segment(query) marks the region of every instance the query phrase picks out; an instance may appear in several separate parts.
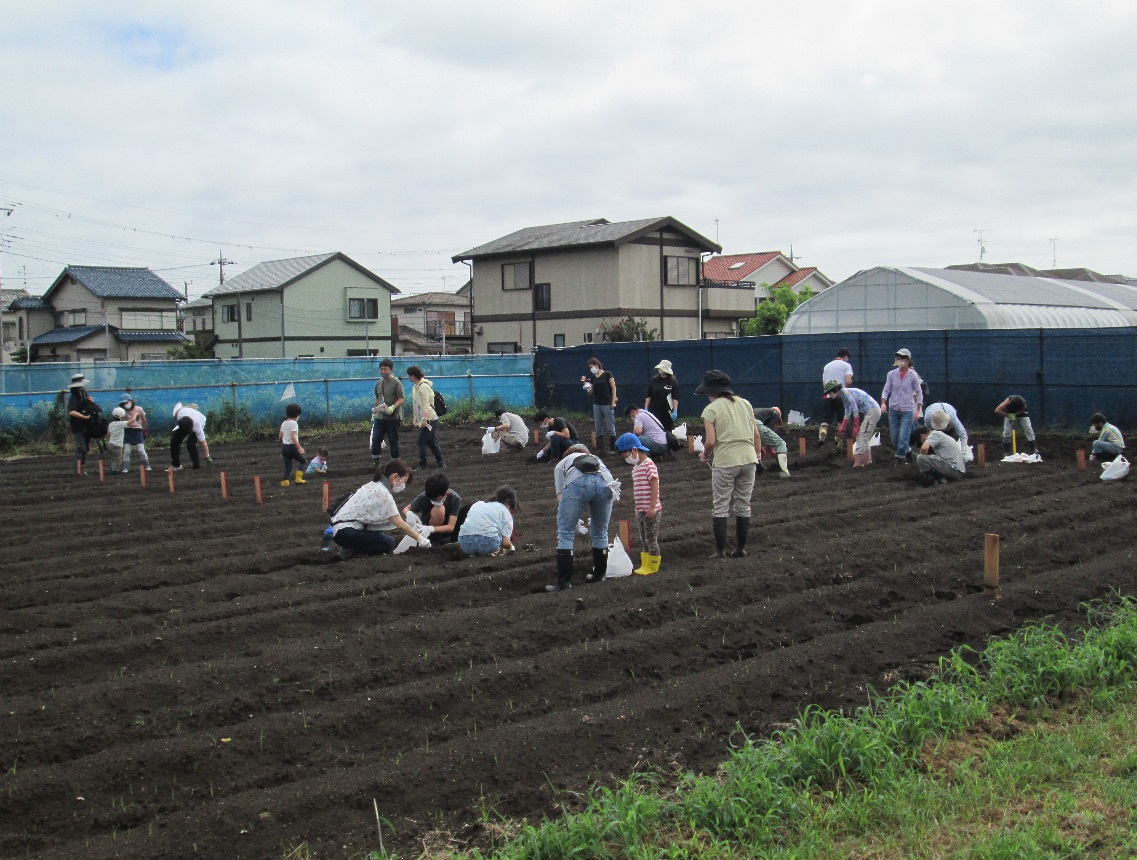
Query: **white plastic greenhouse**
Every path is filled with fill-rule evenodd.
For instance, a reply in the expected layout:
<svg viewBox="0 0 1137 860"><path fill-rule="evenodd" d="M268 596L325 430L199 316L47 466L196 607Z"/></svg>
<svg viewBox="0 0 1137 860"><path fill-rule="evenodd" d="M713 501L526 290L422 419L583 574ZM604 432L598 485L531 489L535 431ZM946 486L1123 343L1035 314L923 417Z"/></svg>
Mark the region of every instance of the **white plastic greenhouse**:
<svg viewBox="0 0 1137 860"><path fill-rule="evenodd" d="M1120 284L1007 275L949 269L890 267L879 267L857 273L799 306L788 318L783 334L921 330L1079 328L1107 328L1137 326L1137 287Z"/></svg>

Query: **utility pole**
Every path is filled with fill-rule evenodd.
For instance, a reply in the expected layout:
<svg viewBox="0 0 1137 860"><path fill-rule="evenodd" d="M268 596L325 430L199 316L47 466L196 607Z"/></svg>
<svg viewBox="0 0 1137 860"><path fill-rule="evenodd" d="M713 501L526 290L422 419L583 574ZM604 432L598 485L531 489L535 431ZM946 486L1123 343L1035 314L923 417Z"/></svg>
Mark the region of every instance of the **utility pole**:
<svg viewBox="0 0 1137 860"><path fill-rule="evenodd" d="M219 265L219 287L224 284L224 265L233 265L235 261L227 260L219 249L219 257L217 260L211 261L210 265Z"/></svg>
<svg viewBox="0 0 1137 860"><path fill-rule="evenodd" d="M237 314L238 334L238 358L243 358L243 327L242 320L244 311L239 294L236 297L238 310ZM223 253L219 250L219 256L217 260L210 262L210 265L219 265L219 287L223 286L224 282L224 265L234 265L234 262L225 258Z"/></svg>
<svg viewBox="0 0 1137 860"><path fill-rule="evenodd" d="M3 338L3 304L2 293L0 293L0 366L8 362L7 350ZM14 210L12 207L0 207L0 211L6 217L10 217ZM0 289L2 289L2 274L0 274ZM30 344L27 350L30 356Z"/></svg>

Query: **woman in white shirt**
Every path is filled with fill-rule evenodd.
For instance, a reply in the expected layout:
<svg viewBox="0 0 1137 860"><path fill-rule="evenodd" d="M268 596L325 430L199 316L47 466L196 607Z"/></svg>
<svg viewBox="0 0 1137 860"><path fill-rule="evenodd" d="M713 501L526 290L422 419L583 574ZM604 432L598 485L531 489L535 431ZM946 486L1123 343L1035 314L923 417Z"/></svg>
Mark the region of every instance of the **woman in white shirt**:
<svg viewBox="0 0 1137 860"><path fill-rule="evenodd" d="M339 546L338 555L345 560L356 554L375 555L390 553L397 545L392 533L397 531L416 539L420 547L429 548L431 527L423 526L417 531L402 518L393 496L403 491L413 478L413 471L401 459L394 459L375 471L372 481L360 487L332 517L333 541ZM390 491L383 483L384 477L390 482Z"/></svg>
<svg viewBox="0 0 1137 860"><path fill-rule="evenodd" d="M463 551L471 555L495 555L502 551L513 551L511 540L513 529L512 515L518 507L517 494L511 486L503 485L496 490L494 496L484 501L475 502L470 508L460 530L458 542Z"/></svg>

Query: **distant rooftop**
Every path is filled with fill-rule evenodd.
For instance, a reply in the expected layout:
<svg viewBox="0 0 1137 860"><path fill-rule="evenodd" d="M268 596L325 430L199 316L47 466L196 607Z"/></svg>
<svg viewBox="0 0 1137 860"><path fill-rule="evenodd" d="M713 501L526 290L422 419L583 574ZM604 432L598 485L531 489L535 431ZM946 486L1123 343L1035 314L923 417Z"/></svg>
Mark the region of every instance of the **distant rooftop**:
<svg viewBox="0 0 1137 860"><path fill-rule="evenodd" d="M52 294L69 275L99 298L160 299L177 301L183 298L182 294L149 269L142 267L113 267L67 266L44 295L43 299L49 302Z"/></svg>
<svg viewBox="0 0 1137 860"><path fill-rule="evenodd" d="M260 263L230 279L223 284L206 292L203 298L233 294L281 290L313 271L337 259L342 261L394 294L400 292L397 288L340 252L322 254Z"/></svg>

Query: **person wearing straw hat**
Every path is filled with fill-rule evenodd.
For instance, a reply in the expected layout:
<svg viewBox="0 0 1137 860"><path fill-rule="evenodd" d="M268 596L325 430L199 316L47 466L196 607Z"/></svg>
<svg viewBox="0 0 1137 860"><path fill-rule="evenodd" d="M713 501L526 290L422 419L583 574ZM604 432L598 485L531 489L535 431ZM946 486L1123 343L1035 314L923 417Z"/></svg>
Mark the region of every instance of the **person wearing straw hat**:
<svg viewBox="0 0 1137 860"><path fill-rule="evenodd" d="M703 412L705 438L704 452L699 455L701 461L711 463L713 504L712 522L716 548L710 559L725 559L729 514L734 513L736 524L736 548L731 554L732 558L745 557L751 516L750 501L754 486L758 456L762 444L752 405L747 400L732 394L730 377L723 371L713 369L707 372L695 393L707 396L710 402Z"/></svg>
<svg viewBox="0 0 1137 860"><path fill-rule="evenodd" d="M74 456L77 474L86 474L83 470L90 445L89 428L93 417L100 413L101 409L93 400L87 391L88 379L80 372L72 376L69 386L69 396L67 408L70 429L74 445Z"/></svg>
<svg viewBox="0 0 1137 860"><path fill-rule="evenodd" d="M928 426L925 431L926 435L920 448L920 453L916 455L916 465L921 475L938 484L958 480L964 473L966 469L959 442L945 432L951 423L949 414L939 409L928 417Z"/></svg>
<svg viewBox="0 0 1137 860"><path fill-rule="evenodd" d="M678 417L679 397L679 387L669 360L663 359L655 366L656 374L649 382L643 408L656 417L664 428L666 434L673 430Z"/></svg>
<svg viewBox="0 0 1137 860"><path fill-rule="evenodd" d="M888 415L890 440L895 452L895 466L906 462L910 454L910 439L914 423L922 415L923 397L920 377L914 369L910 350L902 348L895 353L894 367L888 373L880 402L881 413Z"/></svg>

